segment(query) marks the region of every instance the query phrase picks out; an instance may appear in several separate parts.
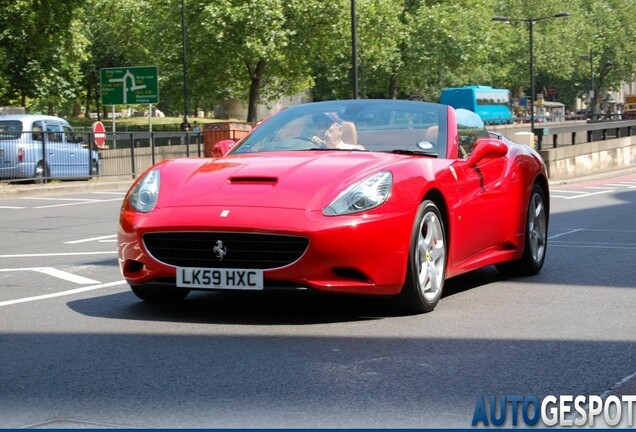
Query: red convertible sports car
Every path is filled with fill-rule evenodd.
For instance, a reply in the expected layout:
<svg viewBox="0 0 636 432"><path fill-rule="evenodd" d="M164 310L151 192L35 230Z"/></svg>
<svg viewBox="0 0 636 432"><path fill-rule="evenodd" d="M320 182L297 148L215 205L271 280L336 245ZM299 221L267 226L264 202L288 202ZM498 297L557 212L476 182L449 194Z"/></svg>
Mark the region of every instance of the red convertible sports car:
<svg viewBox="0 0 636 432"><path fill-rule="evenodd" d="M124 276L135 294L144 301L181 301L191 290L299 290L394 297L406 313L431 312L440 300L446 279L492 264L503 273L514 275L533 275L542 268L546 253L549 212L548 178L541 157L529 146L517 144L487 130L477 114L437 103L389 100L346 100L304 104L284 109L262 123L221 157L197 159L189 158L167 160L154 165L135 181L123 202L118 233L119 262Z"/></svg>

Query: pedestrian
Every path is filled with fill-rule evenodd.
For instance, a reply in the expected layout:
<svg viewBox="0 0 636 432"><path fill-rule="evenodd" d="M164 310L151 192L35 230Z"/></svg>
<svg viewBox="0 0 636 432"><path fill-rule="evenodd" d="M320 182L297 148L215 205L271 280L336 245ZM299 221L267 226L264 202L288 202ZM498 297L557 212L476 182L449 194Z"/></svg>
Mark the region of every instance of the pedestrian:
<svg viewBox="0 0 636 432"><path fill-rule="evenodd" d="M186 132L190 131L191 127L190 123L188 121L186 116L183 117L183 121L181 124L181 130L182 132Z"/></svg>

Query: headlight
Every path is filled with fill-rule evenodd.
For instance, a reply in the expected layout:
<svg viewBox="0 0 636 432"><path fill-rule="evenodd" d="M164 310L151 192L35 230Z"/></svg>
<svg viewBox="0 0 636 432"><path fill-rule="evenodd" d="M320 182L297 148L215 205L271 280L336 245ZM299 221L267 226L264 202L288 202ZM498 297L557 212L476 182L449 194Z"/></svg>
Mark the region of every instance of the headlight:
<svg viewBox="0 0 636 432"><path fill-rule="evenodd" d="M152 211L157 203L160 185L160 170L154 169L147 173L143 179L136 186L132 193L129 201L132 208L139 212L146 213Z"/></svg>
<svg viewBox="0 0 636 432"><path fill-rule="evenodd" d="M393 182L393 178L391 172L383 171L367 178L349 187L343 192L328 206L323 211L323 215L328 216L351 214L372 209L379 206L387 200L390 194Z"/></svg>

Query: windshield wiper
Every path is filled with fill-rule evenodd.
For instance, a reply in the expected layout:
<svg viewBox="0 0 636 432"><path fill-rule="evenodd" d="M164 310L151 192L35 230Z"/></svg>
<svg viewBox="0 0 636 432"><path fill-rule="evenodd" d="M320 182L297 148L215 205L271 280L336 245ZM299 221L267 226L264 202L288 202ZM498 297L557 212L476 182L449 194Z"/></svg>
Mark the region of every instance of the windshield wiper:
<svg viewBox="0 0 636 432"><path fill-rule="evenodd" d="M419 150L397 149L393 149L395 150L388 150L383 152L394 154L414 155L418 155L437 158L439 156L436 152Z"/></svg>

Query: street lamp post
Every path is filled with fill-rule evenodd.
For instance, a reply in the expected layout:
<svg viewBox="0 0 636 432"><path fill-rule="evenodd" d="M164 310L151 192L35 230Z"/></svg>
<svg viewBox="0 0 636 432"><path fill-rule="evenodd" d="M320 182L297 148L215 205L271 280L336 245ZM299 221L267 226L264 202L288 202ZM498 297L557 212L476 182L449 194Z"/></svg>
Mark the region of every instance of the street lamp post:
<svg viewBox="0 0 636 432"><path fill-rule="evenodd" d="M183 88L184 110L184 124L187 124L188 108L188 102L187 97L188 93L187 84L187 45L186 30L185 7L185 0L181 0L182 29L183 70Z"/></svg>
<svg viewBox="0 0 636 432"><path fill-rule="evenodd" d="M593 59L593 53L590 49L590 55L582 55L579 57L583 60L589 60L590 70L590 95L589 93L590 101L590 108L591 118L592 122L594 120L595 110L595 101L596 97L595 92L594 78Z"/></svg>
<svg viewBox="0 0 636 432"><path fill-rule="evenodd" d="M534 116L534 110L536 94L535 93L534 59L533 54L533 31L534 23L540 21L552 18L557 18L568 17L571 15L567 12L560 12L554 15L535 18L515 18L496 16L491 20L508 23L514 21L524 22L528 23L529 35L529 49L530 53L529 57L529 61L531 93L530 115L531 125L531 132L534 134L535 121Z"/></svg>
<svg viewBox="0 0 636 432"><path fill-rule="evenodd" d="M358 98L358 77L357 54L357 32L356 13L355 0L351 0L351 24L352 46L352 70L353 92L353 98L356 99Z"/></svg>

